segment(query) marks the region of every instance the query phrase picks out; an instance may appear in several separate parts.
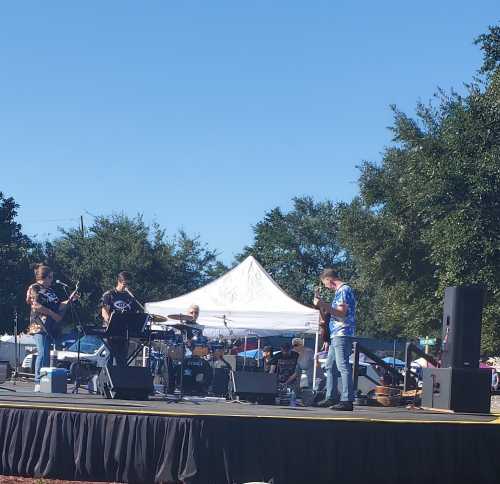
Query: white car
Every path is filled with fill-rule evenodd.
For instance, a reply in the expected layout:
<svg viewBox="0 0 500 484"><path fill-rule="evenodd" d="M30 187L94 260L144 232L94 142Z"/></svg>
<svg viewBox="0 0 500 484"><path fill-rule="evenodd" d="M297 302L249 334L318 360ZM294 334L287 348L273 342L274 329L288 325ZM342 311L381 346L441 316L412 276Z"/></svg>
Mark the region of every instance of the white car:
<svg viewBox="0 0 500 484"><path fill-rule="evenodd" d="M96 369L104 366L108 357L108 351L100 338L95 336L83 336L80 341L80 358L81 366L90 369ZM56 360L56 366L68 369L72 380L74 377L74 373L78 356L78 340L65 350L56 350L55 354ZM34 372L34 357L36 357L36 347L33 352L27 355L22 362L22 369ZM55 356L52 350L51 359Z"/></svg>

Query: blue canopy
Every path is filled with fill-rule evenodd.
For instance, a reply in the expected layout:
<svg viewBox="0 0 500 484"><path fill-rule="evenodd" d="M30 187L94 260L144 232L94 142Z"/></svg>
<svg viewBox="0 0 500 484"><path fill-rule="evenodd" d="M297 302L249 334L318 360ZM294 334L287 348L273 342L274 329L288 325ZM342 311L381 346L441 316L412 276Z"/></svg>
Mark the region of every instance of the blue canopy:
<svg viewBox="0 0 500 484"><path fill-rule="evenodd" d="M242 356L247 358L251 358L258 359L262 358L263 356L262 350L254 349L253 350L249 350L241 352L238 353L238 356Z"/></svg>
<svg viewBox="0 0 500 484"><path fill-rule="evenodd" d="M391 357L386 357L382 359L384 360L383 361L391 365L393 365L399 367L403 367L405 366L405 362L399 359Z"/></svg>

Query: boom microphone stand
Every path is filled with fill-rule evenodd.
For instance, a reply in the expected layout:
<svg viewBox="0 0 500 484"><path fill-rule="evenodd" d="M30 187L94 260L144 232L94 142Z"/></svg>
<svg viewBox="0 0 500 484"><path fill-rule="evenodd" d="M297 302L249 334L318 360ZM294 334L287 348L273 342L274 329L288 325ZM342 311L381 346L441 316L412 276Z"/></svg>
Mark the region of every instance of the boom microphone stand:
<svg viewBox="0 0 500 484"><path fill-rule="evenodd" d="M63 288L66 296L69 302L72 324L77 330L77 358L74 375L75 377L74 386L72 390L72 394L78 394L82 383L81 368L81 339L85 336L85 332L80 319L78 313L75 308L72 301L69 301L69 295L67 289L67 285L58 281L55 282L59 283ZM76 290L78 290L79 283L77 281Z"/></svg>
<svg viewBox="0 0 500 484"><path fill-rule="evenodd" d="M20 350L18 342L18 317L17 306L14 310L14 337L15 359L15 366L11 378L13 385L16 385L18 374L19 376L19 364Z"/></svg>

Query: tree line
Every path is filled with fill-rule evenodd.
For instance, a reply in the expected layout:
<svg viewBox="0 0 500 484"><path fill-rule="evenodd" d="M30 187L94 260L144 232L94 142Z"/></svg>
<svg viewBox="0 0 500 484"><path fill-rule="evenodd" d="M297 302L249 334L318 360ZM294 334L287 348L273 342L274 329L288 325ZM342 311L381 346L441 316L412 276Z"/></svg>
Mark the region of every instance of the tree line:
<svg viewBox="0 0 500 484"><path fill-rule="evenodd" d="M487 290L483 320L482 351L499 354L500 347L500 25L495 25L475 41L483 54L483 65L472 82L466 85L466 94L437 92L433 103L417 103L415 115L411 117L394 107L393 140L378 162L364 162L359 168L359 195L347 204L315 200L310 197L294 198L292 208L286 212L277 207L268 211L254 227L254 239L236 259L235 263L250 254L254 255L286 291L297 300L309 304L321 270L335 263L358 294L358 333L378 337L413 337L440 334L444 287L461 284L483 284ZM84 289L81 312L86 319L96 319L95 308L103 291L111 285L118 270L129 270L136 275L137 297L152 300L174 297L203 285L228 270L218 259L217 251L209 248L199 239L182 232L170 237L157 225L147 226L140 216L133 218L124 215L98 216L84 234L79 228L62 231L58 237L42 244L30 240L16 221L17 203L12 199L0 193L0 330L10 330L14 307L26 318L23 289L31 279L30 264L43 259L69 281L80 280Z"/></svg>

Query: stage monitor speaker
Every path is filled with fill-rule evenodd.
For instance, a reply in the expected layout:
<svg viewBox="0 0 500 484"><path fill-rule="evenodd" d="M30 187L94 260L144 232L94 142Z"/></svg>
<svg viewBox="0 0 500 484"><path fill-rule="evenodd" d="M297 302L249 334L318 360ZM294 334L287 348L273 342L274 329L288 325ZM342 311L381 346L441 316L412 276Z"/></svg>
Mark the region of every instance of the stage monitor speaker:
<svg viewBox="0 0 500 484"><path fill-rule="evenodd" d="M9 361L0 361L0 383L4 383L7 379L9 379L11 371Z"/></svg>
<svg viewBox="0 0 500 484"><path fill-rule="evenodd" d="M481 324L484 296L485 292L483 286L459 286L446 288L443 309L443 322L441 367L445 368L449 367L456 368L478 368L480 355Z"/></svg>
<svg viewBox="0 0 500 484"><path fill-rule="evenodd" d="M491 395L491 370L487 369L443 368L423 368L423 383L422 406L428 408L432 408L450 410L457 412L476 413L490 413Z"/></svg>
<svg viewBox="0 0 500 484"><path fill-rule="evenodd" d="M99 375L99 385L100 393L106 398L134 400L147 400L149 395L154 393L153 381L153 377L150 369L142 367L128 367L105 366L101 371Z"/></svg>
<svg viewBox="0 0 500 484"><path fill-rule="evenodd" d="M277 376L274 372L273 374L256 372L248 372L243 371L239 372L231 372L232 395L238 397L243 400L253 401L255 402L273 404L277 393Z"/></svg>

